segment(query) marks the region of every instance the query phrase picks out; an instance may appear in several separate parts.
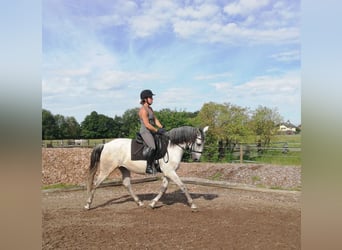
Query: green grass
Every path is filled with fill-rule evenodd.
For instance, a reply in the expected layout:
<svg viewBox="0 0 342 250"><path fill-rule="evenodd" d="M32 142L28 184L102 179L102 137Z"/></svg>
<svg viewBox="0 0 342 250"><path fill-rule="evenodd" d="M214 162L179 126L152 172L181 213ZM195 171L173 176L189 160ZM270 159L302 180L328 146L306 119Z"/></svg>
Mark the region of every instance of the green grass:
<svg viewBox="0 0 342 250"><path fill-rule="evenodd" d="M300 133L295 135L278 135L273 137L269 146L270 149L266 149L262 154L258 156L253 159L257 162L264 163L280 165L290 165L301 166L301 137ZM282 148L283 150L284 143L287 143L289 150L286 154L282 153Z"/></svg>
<svg viewBox="0 0 342 250"><path fill-rule="evenodd" d="M253 182L259 181L262 179L258 176L253 176L251 177Z"/></svg>
<svg viewBox="0 0 342 250"><path fill-rule="evenodd" d="M279 186L271 186L270 189L275 190L279 190L294 191L301 191L301 187L288 188L284 188Z"/></svg>
<svg viewBox="0 0 342 250"><path fill-rule="evenodd" d="M292 135L275 135L272 139L272 141L283 141L299 143L301 142L301 134L296 134Z"/></svg>
<svg viewBox="0 0 342 250"><path fill-rule="evenodd" d="M74 188L78 187L80 186L70 184L58 183L57 184L45 185L41 188L44 190L53 189L59 189Z"/></svg>
<svg viewBox="0 0 342 250"><path fill-rule="evenodd" d="M275 151L268 151L253 159L255 161L260 163L264 163L280 165L289 165L300 166L301 164L301 152L289 152L286 154L281 153L283 152Z"/></svg>
<svg viewBox="0 0 342 250"><path fill-rule="evenodd" d="M267 188L265 185L261 184L257 184L256 187L259 188Z"/></svg>
<svg viewBox="0 0 342 250"><path fill-rule="evenodd" d="M287 142L289 147L301 147L301 135L299 134L295 134L297 135L277 135L273 137L270 144L271 144L270 146L274 145L274 146L278 145L283 146L280 144Z"/></svg>
<svg viewBox="0 0 342 250"><path fill-rule="evenodd" d="M217 181L221 179L222 177L222 173L218 172L208 178L212 179L211 180Z"/></svg>

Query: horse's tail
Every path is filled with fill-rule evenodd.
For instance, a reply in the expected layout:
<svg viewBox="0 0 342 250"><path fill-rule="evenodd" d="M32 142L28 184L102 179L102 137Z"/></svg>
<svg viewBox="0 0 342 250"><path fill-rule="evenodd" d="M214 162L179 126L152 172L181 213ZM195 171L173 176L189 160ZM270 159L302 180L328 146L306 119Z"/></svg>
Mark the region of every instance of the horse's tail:
<svg viewBox="0 0 342 250"><path fill-rule="evenodd" d="M88 193L89 193L92 187L94 179L94 177L98 167L98 162L99 164L101 154L104 147L104 144L98 144L93 150L91 154L90 160L90 164L88 174L88 178L87 189Z"/></svg>

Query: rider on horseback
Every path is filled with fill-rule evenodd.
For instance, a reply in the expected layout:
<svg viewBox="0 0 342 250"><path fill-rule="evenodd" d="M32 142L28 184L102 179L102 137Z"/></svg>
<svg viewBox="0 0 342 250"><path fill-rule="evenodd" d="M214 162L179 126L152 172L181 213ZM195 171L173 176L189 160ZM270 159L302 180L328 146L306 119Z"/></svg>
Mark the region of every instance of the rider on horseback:
<svg viewBox="0 0 342 250"><path fill-rule="evenodd" d="M143 151L143 154L147 160L147 164L146 173L151 174L155 174L157 170L160 172L160 169L157 162L155 167L154 164L154 159L156 148L156 146L153 134L157 133L161 134L166 133L162 125L154 114L153 110L150 106L152 105L153 101L153 94L151 90L143 90L140 94L141 102L140 100L141 107L139 111L139 116L141 124L140 131L141 136L145 142L146 146Z"/></svg>

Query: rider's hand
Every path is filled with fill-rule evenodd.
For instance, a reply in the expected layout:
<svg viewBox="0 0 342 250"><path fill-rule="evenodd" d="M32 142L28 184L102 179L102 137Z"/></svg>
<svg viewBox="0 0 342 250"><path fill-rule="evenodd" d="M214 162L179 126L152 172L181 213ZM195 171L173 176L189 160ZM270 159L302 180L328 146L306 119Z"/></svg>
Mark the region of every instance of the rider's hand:
<svg viewBox="0 0 342 250"><path fill-rule="evenodd" d="M166 133L166 130L163 128L158 128L157 132L158 134L162 134Z"/></svg>

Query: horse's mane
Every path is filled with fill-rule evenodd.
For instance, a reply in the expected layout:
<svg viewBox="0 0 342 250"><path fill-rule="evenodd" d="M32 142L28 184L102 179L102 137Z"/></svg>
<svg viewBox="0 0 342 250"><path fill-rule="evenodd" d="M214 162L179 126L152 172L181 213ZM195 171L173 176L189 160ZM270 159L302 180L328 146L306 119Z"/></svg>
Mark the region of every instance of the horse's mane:
<svg viewBox="0 0 342 250"><path fill-rule="evenodd" d="M175 128L167 132L168 137L169 136L171 143L171 144L186 143L190 143L195 141L198 135L198 131L199 133L201 131L202 135L202 139L203 138L203 134L201 130L199 128L197 128L189 126L185 126L181 127Z"/></svg>

